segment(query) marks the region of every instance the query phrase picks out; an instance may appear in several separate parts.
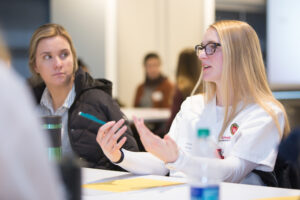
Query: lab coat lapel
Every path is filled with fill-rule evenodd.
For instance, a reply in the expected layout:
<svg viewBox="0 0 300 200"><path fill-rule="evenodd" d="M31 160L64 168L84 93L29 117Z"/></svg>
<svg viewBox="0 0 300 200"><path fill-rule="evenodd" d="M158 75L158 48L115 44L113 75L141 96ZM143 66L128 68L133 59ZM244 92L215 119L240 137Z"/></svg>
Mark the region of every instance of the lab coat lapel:
<svg viewBox="0 0 300 200"><path fill-rule="evenodd" d="M202 116L206 119L202 120L203 125L206 125L210 130L212 138L217 145L218 139L218 133L219 135L218 128L220 128L216 126L217 122L216 97L214 97L211 101L206 104L208 105L206 105Z"/></svg>
<svg viewBox="0 0 300 200"><path fill-rule="evenodd" d="M203 114L202 116L206 119L204 120L206 124L215 124L217 122L217 118L216 103L216 97L215 97L209 102L208 102L204 109Z"/></svg>

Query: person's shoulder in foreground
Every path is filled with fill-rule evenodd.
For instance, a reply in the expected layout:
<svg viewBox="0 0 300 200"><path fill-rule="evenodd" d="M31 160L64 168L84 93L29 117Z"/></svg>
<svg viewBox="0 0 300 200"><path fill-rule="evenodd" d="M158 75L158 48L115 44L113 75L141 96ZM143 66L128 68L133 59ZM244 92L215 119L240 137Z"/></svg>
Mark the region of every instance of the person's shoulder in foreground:
<svg viewBox="0 0 300 200"><path fill-rule="evenodd" d="M18 76L10 69L6 69L0 61L0 86L2 95L0 102L0 126L2 130L0 134L1 139L0 144L0 161L1 165L0 174L0 193L1 199L29 199L33 200L46 199L62 199L62 195L63 191L53 164L49 163L46 150L47 142L43 136L43 133L33 107L33 104L28 89Z"/></svg>

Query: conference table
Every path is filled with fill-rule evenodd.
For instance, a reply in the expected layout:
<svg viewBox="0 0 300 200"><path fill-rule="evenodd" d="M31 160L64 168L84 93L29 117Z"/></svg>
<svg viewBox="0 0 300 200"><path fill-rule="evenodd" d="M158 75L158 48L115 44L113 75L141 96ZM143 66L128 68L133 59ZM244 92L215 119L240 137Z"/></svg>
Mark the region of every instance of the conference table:
<svg viewBox="0 0 300 200"><path fill-rule="evenodd" d="M83 185L82 190L82 200L142 200L176 200L174 199L183 200L189 200L189 187L184 178L180 178L154 175L137 175L126 172L94 169L86 168L82 168L82 181ZM300 190L287 189L261 186L257 186L222 182L220 185L220 200L293 200L300 199ZM159 185L170 185L168 186L157 186ZM122 184L127 184L124 186L122 188Z"/></svg>

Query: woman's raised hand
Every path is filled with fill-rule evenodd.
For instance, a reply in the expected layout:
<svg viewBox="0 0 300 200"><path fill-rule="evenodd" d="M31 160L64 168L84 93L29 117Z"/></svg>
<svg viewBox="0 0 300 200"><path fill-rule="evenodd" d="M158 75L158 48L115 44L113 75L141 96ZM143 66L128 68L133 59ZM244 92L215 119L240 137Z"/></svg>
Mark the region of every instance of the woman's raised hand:
<svg viewBox="0 0 300 200"><path fill-rule="evenodd" d="M139 134L142 143L146 150L166 163L173 162L177 160L179 152L178 149L177 145L173 139L167 135L162 139L158 136L152 133L145 125L143 120L142 119L138 119L135 117L133 117L134 123Z"/></svg>
<svg viewBox="0 0 300 200"><path fill-rule="evenodd" d="M99 128L96 140L101 147L103 151L107 158L108 158L113 162L115 162L119 161L121 157L121 153L120 149L124 144L125 143L127 138L123 137L118 143L118 139L124 134L127 129L127 126L122 126L124 127L120 128L124 123L125 121L124 119L120 119L117 123L113 121L108 122Z"/></svg>

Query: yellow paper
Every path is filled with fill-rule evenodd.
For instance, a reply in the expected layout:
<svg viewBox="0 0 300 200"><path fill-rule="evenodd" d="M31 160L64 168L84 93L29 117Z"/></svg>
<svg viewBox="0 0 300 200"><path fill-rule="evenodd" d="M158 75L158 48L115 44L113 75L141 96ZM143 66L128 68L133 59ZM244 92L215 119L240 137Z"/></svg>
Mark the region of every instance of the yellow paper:
<svg viewBox="0 0 300 200"><path fill-rule="evenodd" d="M300 196L291 196L289 197L274 197L270 198L256 199L259 200L300 200Z"/></svg>
<svg viewBox="0 0 300 200"><path fill-rule="evenodd" d="M111 181L107 182L97 183L86 184L81 187L85 188L99 190L101 190L113 192L123 192L135 190L139 190L149 188L167 186L183 184L184 183L178 182L166 181L160 180L141 178L134 178L130 179L124 179Z"/></svg>

